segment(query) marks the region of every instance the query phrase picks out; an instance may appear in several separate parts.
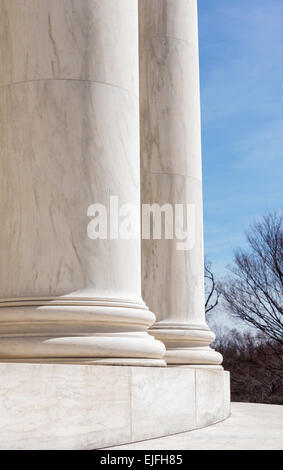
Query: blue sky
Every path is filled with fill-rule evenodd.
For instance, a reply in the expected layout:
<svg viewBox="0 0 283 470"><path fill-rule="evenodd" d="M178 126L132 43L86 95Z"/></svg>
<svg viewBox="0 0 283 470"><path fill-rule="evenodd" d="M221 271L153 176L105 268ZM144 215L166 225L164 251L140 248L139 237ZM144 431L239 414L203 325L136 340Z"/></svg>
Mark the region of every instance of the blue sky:
<svg viewBox="0 0 283 470"><path fill-rule="evenodd" d="M232 261L234 248L246 246L244 232L251 222L269 210L279 209L282 205L283 193L283 0L199 0L199 22L203 157L204 206L205 226L205 251L208 258L213 262L214 269L220 276L224 273L226 265Z"/></svg>

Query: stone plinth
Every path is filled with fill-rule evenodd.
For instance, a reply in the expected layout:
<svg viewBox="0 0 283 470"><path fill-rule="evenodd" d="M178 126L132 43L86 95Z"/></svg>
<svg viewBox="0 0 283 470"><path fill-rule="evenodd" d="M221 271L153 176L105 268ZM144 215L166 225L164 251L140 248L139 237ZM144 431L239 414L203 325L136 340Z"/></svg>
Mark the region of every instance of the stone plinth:
<svg viewBox="0 0 283 470"><path fill-rule="evenodd" d="M1 384L0 391L0 449L95 449L159 437L191 430L212 424L227 418L230 412L230 394L227 385L229 373L219 370L214 371L196 368L184 368L112 367L81 365L17 364L6 364L0 363Z"/></svg>

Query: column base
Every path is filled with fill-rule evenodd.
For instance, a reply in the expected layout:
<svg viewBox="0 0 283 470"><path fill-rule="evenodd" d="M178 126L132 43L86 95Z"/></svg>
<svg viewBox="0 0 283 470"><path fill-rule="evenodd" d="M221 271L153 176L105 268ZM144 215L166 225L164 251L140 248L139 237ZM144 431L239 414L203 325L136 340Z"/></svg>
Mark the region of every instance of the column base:
<svg viewBox="0 0 283 470"><path fill-rule="evenodd" d="M165 348L163 344L147 333L147 329L154 321L154 316L145 306L114 302L99 301L77 302L76 306L65 299L61 301L46 301L46 305L27 305L15 306L0 306L0 361L6 362L48 363L73 364L120 365L130 366L156 366L161 367L166 365L164 360Z"/></svg>
<svg viewBox="0 0 283 470"><path fill-rule="evenodd" d="M214 341L215 337L214 333L205 325L173 324L175 323L158 322L148 332L165 345L166 349L165 359L168 365L200 365L209 366L215 368L222 369L221 365L223 358L221 354L212 349L209 345Z"/></svg>
<svg viewBox="0 0 283 470"><path fill-rule="evenodd" d="M50 364L81 365L109 366L134 367L166 367L167 365L164 360L152 359L138 359L116 358L108 359L104 358L100 359L76 358L57 358L47 359L43 358L37 359L16 359L11 360L1 360L2 363L13 364L11 363L20 364Z"/></svg>
<svg viewBox="0 0 283 470"><path fill-rule="evenodd" d="M202 365L205 367L209 366L215 368L222 368L221 364L223 360L222 355L209 347L200 348L168 349L166 351L165 359L168 365L193 365L197 366Z"/></svg>
<svg viewBox="0 0 283 470"><path fill-rule="evenodd" d="M165 349L162 343L156 340L150 335L144 332L142 333L124 333L100 334L89 336L26 336L0 337L0 356L2 362L60 363L85 364L120 365L159 366L166 366L165 361L161 359L164 355Z"/></svg>

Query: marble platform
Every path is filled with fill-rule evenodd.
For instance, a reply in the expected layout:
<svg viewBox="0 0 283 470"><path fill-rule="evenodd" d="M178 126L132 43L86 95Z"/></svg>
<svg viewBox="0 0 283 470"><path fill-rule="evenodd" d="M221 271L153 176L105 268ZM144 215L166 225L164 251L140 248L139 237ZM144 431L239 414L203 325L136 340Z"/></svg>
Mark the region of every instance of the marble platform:
<svg viewBox="0 0 283 470"><path fill-rule="evenodd" d="M226 420L209 427L165 437L159 439L149 440L128 445L109 448L112 450L128 451L143 450L233 450L283 450L283 405L276 405L252 403L235 403L231 402L231 416Z"/></svg>
<svg viewBox="0 0 283 470"><path fill-rule="evenodd" d="M203 368L170 367L170 368L112 366L0 363L0 449L18 450L23 449L95 449L140 441L192 430L222 421L230 415L230 405L229 372Z"/></svg>

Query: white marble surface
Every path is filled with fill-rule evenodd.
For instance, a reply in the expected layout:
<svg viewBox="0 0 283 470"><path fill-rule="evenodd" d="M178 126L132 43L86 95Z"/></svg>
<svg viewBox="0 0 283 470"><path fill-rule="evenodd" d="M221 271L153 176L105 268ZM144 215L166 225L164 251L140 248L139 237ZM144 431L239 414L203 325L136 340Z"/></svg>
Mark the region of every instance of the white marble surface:
<svg viewBox="0 0 283 470"><path fill-rule="evenodd" d="M176 240L142 240L142 279L144 300L156 314L157 322L152 330L154 335L165 343L168 350L166 359L169 364L205 363L219 365L222 361L221 355L209 350L197 349L201 347L207 347L214 337L206 325L204 307L203 226L201 144L197 6L197 0L141 0L139 4L140 64L140 98L142 202L148 204L183 204L186 210L188 204L194 205L195 211L194 224L184 225L188 230L192 240L188 251L176 251ZM194 325L196 330L202 332L203 342L200 337L196 343L193 331Z"/></svg>
<svg viewBox="0 0 283 470"><path fill-rule="evenodd" d="M186 216L184 229L194 241L193 249L186 251L177 251L178 239L168 240L142 240L142 269L143 297L152 310L156 313L158 322L202 324L204 320L203 247L202 214L202 188L199 180L178 175L158 174L143 172L142 185L142 196L144 204L151 204L157 201L161 206L166 203L177 204L195 204L195 229L192 234L193 225L186 224Z"/></svg>
<svg viewBox="0 0 283 470"><path fill-rule="evenodd" d="M229 392L226 387L226 380L229 380L229 374L226 370L221 373L213 370L197 369L196 372L196 413L197 427L204 427L216 422L220 419L224 419L230 413L226 405L224 408L224 398L227 403L227 395L230 396ZM226 375L228 379L225 380Z"/></svg>
<svg viewBox="0 0 283 470"><path fill-rule="evenodd" d="M201 169L200 102L198 65L198 55L195 48L184 42L179 42L172 38L147 36L140 38L140 69L141 123L142 127L141 138L141 154L143 171L149 171L153 173L167 173L192 177L202 180Z"/></svg>
<svg viewBox="0 0 283 470"><path fill-rule="evenodd" d="M133 0L47 0L0 0L0 33L1 37L0 46L0 86L11 83L44 79L71 79L96 81L123 88L138 97L138 59L137 50L138 46L137 23L137 1Z"/></svg>
<svg viewBox="0 0 283 470"><path fill-rule="evenodd" d="M231 387L230 374L224 374L224 416L228 416L231 412Z"/></svg>
<svg viewBox="0 0 283 470"><path fill-rule="evenodd" d="M218 385L223 377L223 371L217 371L212 376L210 371L202 370L202 377L209 373L209 379L198 382L195 379L199 369L134 367L78 365L24 364L0 364L0 449L18 450L23 449L95 449L133 442L139 439L149 439L196 428L196 424L198 410L195 398L200 392L196 384L207 386L202 391L202 396L206 396L208 401L211 394L218 390ZM223 410L215 400L210 403L211 415L207 416L206 425L226 417Z"/></svg>
<svg viewBox="0 0 283 470"><path fill-rule="evenodd" d="M67 336L66 330L62 335L58 332L54 332L52 336L47 336L41 330L36 336L30 336L23 333L16 336L6 336L0 338L0 354L1 360L5 360L17 362L19 358L25 362L33 362L34 359L50 362L58 362L65 363L73 362L88 363L103 362L104 357L109 360L113 357L113 362L123 364L123 358L125 358L125 363L128 364L128 359L135 360L142 364L142 359L150 360L143 365L154 365L154 360L156 360L156 365L165 366L165 362L159 361L165 354L165 349L162 343L155 340L152 336L145 332L133 333L124 332L112 333L111 331L106 333L84 333L80 334L77 332L71 336ZM95 323L93 323L93 329L95 329Z"/></svg>
<svg viewBox="0 0 283 470"><path fill-rule="evenodd" d="M102 368L98 367L87 366L8 364L0 364L1 375L0 398L0 449L18 450L23 449L41 450L48 449L89 449L100 446L125 442L130 439L130 416L129 399L130 369L125 367L106 367Z"/></svg>
<svg viewBox="0 0 283 470"><path fill-rule="evenodd" d="M90 204L103 204L108 208L110 196L118 196L120 205L125 203L140 204L139 110L138 85L138 0L27 0L0 0L0 187L1 194L0 217L3 222L0 237L0 334L4 335L0 354L3 359L67 360L85 357L86 361L98 359L125 361L148 359L148 366L156 359L157 364L163 365L164 346L145 332L155 319L143 303L141 295L141 265L140 240L92 240L86 235L90 218L87 214Z"/></svg>
<svg viewBox="0 0 283 470"><path fill-rule="evenodd" d="M195 21L195 17L197 9L197 2L194 0L142 0L140 3L144 20L140 25L139 33L141 37L167 37L181 42L185 42L197 48L198 48L198 26Z"/></svg>
<svg viewBox="0 0 283 470"><path fill-rule="evenodd" d="M160 368L153 374L146 374L143 369L133 369L132 374L132 418L133 422L132 427L132 441L136 441L147 439L149 434L164 435L180 432L185 429L193 429L196 427L195 404L195 371L191 369L186 369L181 372L176 368L170 368L164 369Z"/></svg>
<svg viewBox="0 0 283 470"><path fill-rule="evenodd" d="M283 413L283 406L275 405L247 403L232 403L232 413L230 417L224 421L209 427L189 432L152 440L115 447L108 449L121 451L128 450L179 450L283 450L283 435L282 431Z"/></svg>
<svg viewBox="0 0 283 470"><path fill-rule="evenodd" d="M87 226L91 219L87 215L88 207L96 202L108 206L110 194L119 195L120 203L128 202L139 203L138 106L136 98L121 89L80 81L55 80L24 83L0 89L1 155L0 185L2 198L1 215L3 222L0 238L1 254L0 277L0 298L29 297L57 297L78 291L77 297L97 297L140 301L140 243L135 240L90 240L87 235Z"/></svg>

